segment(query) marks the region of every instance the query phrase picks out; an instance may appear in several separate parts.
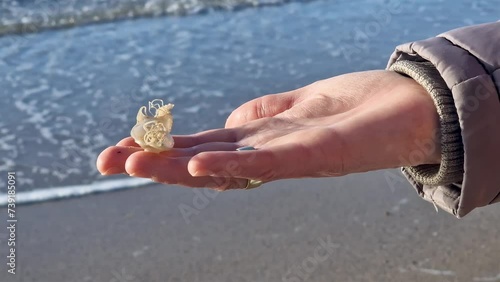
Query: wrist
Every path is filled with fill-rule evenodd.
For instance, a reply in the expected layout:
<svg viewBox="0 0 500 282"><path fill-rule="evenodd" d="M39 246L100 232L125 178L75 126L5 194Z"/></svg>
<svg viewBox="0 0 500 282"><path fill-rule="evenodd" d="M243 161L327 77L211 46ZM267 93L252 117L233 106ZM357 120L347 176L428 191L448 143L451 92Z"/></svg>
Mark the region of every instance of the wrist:
<svg viewBox="0 0 500 282"><path fill-rule="evenodd" d="M409 126L413 131L411 138L407 140L409 150L403 155L399 156L400 166L416 166L426 164L439 164L441 160L441 144L440 119L438 111L432 98L427 92L423 86L411 78L406 78L403 87L409 90L408 102L412 105L407 108L406 115L411 116Z"/></svg>
<svg viewBox="0 0 500 282"><path fill-rule="evenodd" d="M460 124L451 91L435 67L429 62L404 61L398 61L391 65L389 69L410 77L425 89L428 96L432 99L439 118L439 125L434 138L439 139L441 156L439 164L435 166L410 164L405 170L414 180L420 183L432 185L448 184L462 180L464 170L463 169L464 156Z"/></svg>

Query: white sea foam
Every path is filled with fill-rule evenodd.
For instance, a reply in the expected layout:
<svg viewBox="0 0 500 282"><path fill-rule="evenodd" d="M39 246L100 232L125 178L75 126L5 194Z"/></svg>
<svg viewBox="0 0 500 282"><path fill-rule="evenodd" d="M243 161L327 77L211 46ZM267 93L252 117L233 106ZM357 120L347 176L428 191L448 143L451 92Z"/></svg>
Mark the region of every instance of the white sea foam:
<svg viewBox="0 0 500 282"><path fill-rule="evenodd" d="M474 277L474 280L473 281L490 282L500 281L500 273L495 277Z"/></svg>
<svg viewBox="0 0 500 282"><path fill-rule="evenodd" d="M189 107L185 107L183 110L183 112L190 113L196 113L200 111L202 107L201 105L196 105Z"/></svg>
<svg viewBox="0 0 500 282"><path fill-rule="evenodd" d="M132 178L128 179L122 179L101 181L86 185L81 185L69 186L54 188L44 188L26 192L18 192L16 195L16 204L23 204L40 202L65 198L81 196L95 193L106 192L125 189L147 185L155 183L148 179ZM3 193L0 193L0 207L6 206L8 202L7 194Z"/></svg>
<svg viewBox="0 0 500 282"><path fill-rule="evenodd" d="M424 268L414 268L417 270L423 273L439 276L455 276L455 274L453 271L447 270L443 270Z"/></svg>
<svg viewBox="0 0 500 282"><path fill-rule="evenodd" d="M79 1L41 1L33 3L13 0L6 3L0 2L0 34L23 34L41 31L45 29L64 28L87 24L120 20L134 18L167 15L184 15L197 14L209 10L233 10L242 7L249 7L278 5L297 0L215 0L211 1L199 0L136 0L84 1L88 5L83 6Z"/></svg>
<svg viewBox="0 0 500 282"><path fill-rule="evenodd" d="M24 90L23 95L23 97L27 97L32 95L35 94L39 93L43 91L45 91L49 89L49 86L45 84L42 84L34 88ZM25 107L24 109L20 103L18 108L21 110L25 109Z"/></svg>
<svg viewBox="0 0 500 282"><path fill-rule="evenodd" d="M59 99L69 95L73 94L73 91L71 90L59 90L55 88L53 88L52 91L52 97L56 99Z"/></svg>

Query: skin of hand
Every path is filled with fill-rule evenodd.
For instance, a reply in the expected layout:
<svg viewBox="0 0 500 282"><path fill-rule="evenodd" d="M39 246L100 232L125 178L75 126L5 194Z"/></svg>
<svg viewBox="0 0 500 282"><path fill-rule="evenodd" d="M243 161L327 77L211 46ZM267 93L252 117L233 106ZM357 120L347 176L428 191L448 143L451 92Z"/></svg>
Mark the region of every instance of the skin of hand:
<svg viewBox="0 0 500 282"><path fill-rule="evenodd" d="M97 159L97 168L104 175L123 173L136 177L150 178L156 182L196 187L208 187L221 190L246 187L247 179L257 179L265 182L289 178L342 176L347 174L396 167L439 163L441 154L438 113L432 99L425 89L412 79L394 72L381 70L346 74L323 80L293 91L264 96L248 102L233 111L227 120L225 128L206 131L191 135L174 136L175 146L172 150L157 154L143 151L131 138L125 138L116 145L105 149ZM241 146L254 146L256 151L235 151Z"/></svg>

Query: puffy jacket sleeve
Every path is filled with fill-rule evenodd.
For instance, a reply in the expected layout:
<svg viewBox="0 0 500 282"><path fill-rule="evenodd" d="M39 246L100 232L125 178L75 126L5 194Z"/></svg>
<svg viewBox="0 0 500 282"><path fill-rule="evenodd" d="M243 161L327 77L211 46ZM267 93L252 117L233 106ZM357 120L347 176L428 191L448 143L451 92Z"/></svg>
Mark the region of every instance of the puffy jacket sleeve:
<svg viewBox="0 0 500 282"><path fill-rule="evenodd" d="M433 38L401 45L397 47L388 64L388 69L411 77L421 84L433 98L440 117L441 163L437 165L424 165L402 168L403 173L423 198L460 218L464 216L476 208L500 201L500 22L466 27L450 31Z"/></svg>

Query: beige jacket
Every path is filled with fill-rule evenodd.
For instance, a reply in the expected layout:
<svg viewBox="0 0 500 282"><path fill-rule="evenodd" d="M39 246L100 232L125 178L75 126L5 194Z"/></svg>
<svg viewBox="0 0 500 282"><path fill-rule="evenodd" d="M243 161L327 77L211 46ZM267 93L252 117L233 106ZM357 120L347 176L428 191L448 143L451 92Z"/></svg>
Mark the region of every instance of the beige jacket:
<svg viewBox="0 0 500 282"><path fill-rule="evenodd" d="M423 165L415 167L406 167L401 170L423 198L460 218L464 216L476 208L500 201L500 22L466 27L450 31L433 38L401 45L396 48L389 61L388 69L410 76L422 85L433 98L440 116L441 132L442 160L440 165Z"/></svg>

